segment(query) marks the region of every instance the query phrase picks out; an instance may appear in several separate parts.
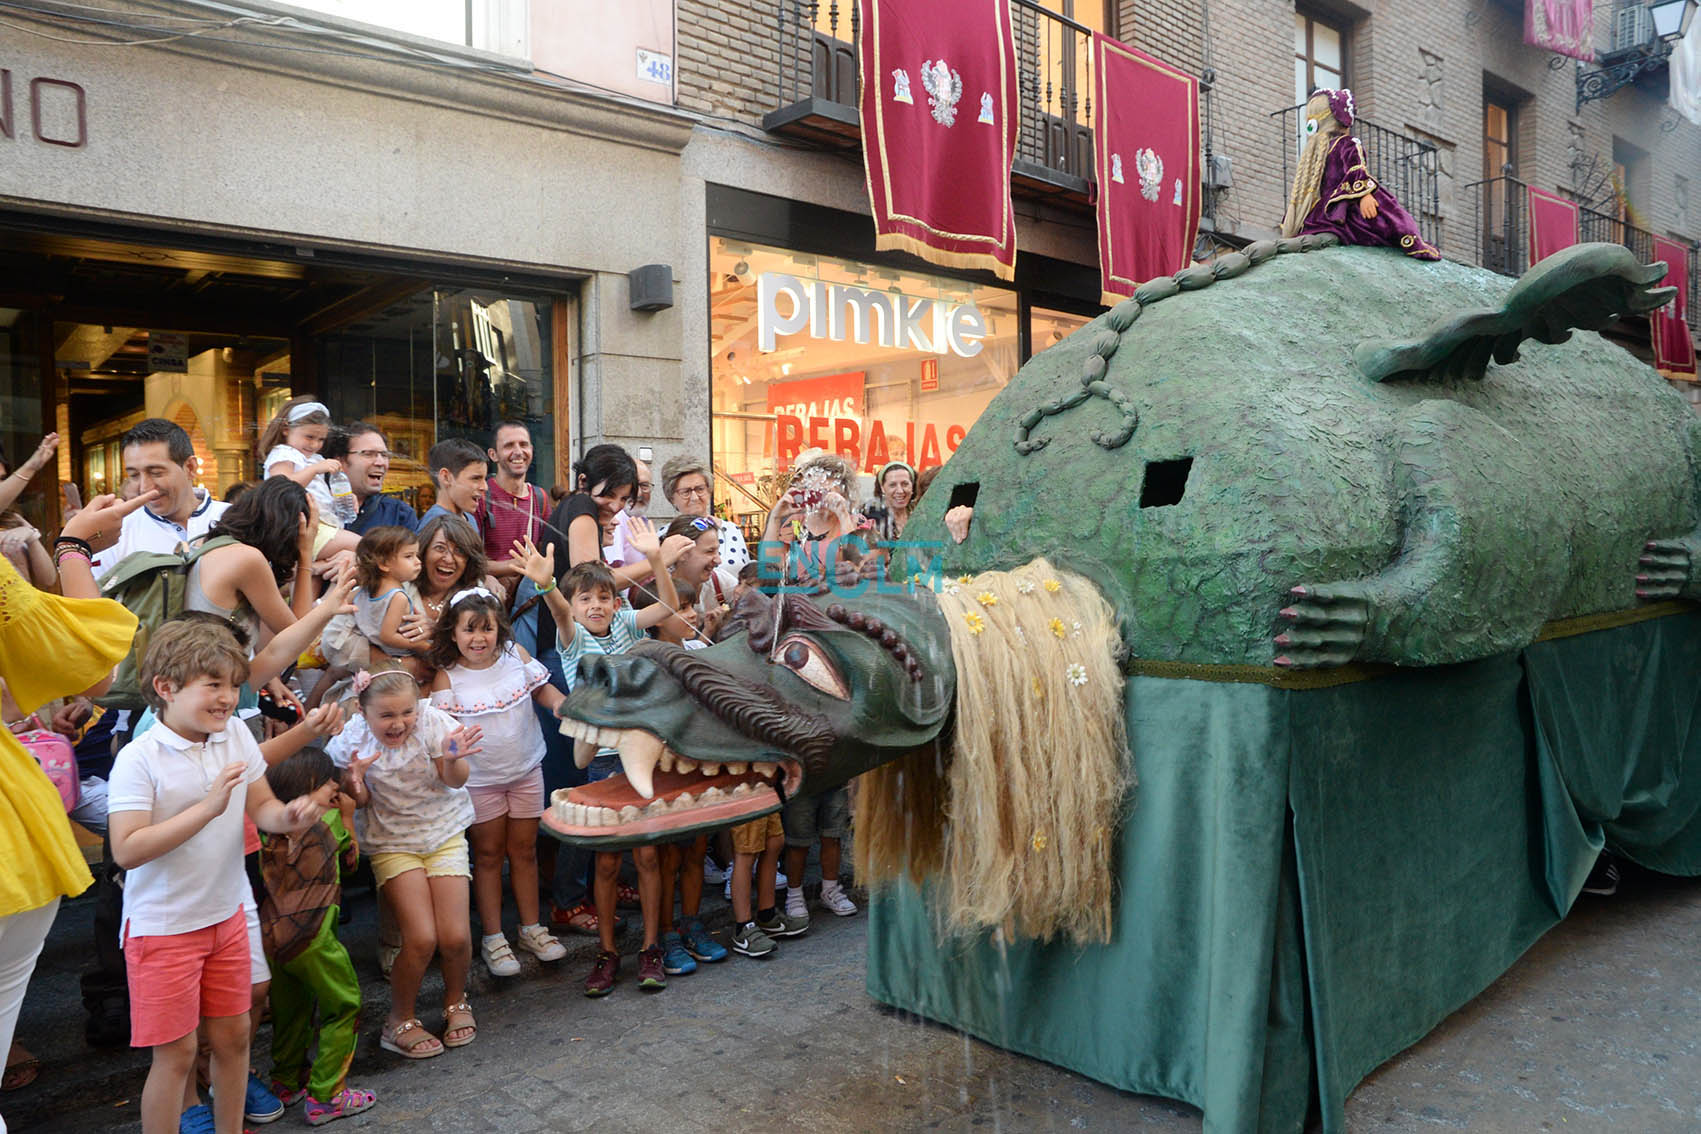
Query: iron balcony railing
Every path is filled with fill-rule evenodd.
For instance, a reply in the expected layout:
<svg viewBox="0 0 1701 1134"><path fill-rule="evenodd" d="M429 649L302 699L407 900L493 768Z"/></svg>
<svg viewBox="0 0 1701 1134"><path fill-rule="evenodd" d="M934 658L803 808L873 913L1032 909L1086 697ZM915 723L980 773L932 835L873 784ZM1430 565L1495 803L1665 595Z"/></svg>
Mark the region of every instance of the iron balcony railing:
<svg viewBox="0 0 1701 1134"><path fill-rule="evenodd" d="M1437 249L1443 248L1439 195L1439 165L1436 147L1359 117L1354 120L1351 131L1361 142L1371 176L1398 199L1417 222L1421 236ZM1270 117L1278 120L1282 147L1284 192L1292 183L1304 141L1304 103L1272 112Z"/></svg>
<svg viewBox="0 0 1701 1134"><path fill-rule="evenodd" d="M1057 174L1059 187L1084 191L1092 168L1092 89L1091 28L1040 6L1032 0L1011 0L1012 23L1017 52L1020 125L1015 156L1018 170L1025 164ZM779 38L778 107L797 107L812 100L851 109L859 105L858 51L861 33L858 5L852 0L776 0Z"/></svg>
<svg viewBox="0 0 1701 1134"><path fill-rule="evenodd" d="M1528 196L1526 183L1508 175L1467 184L1463 190L1472 196L1479 266L1502 274L1520 276L1529 266ZM1579 241L1623 244L1643 263L1655 261L1654 234L1613 215L1579 205ZM1687 275L1691 309L1695 307L1697 288L1701 283L1701 251L1690 244L1683 265L1671 265Z"/></svg>

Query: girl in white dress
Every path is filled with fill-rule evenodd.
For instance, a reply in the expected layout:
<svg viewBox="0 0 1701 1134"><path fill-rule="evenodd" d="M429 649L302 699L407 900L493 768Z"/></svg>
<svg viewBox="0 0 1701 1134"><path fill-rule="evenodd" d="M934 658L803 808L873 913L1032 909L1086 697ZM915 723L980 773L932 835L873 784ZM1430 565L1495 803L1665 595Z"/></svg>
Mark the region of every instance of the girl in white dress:
<svg viewBox="0 0 1701 1134"><path fill-rule="evenodd" d="M467 785L475 813L470 831L474 896L484 934L480 954L494 977L516 976L521 967L501 926L503 862L507 862L521 923L516 937L520 947L545 962L563 958L565 949L540 922L536 844L540 819L546 806L542 767L546 743L532 703L554 712L565 696L549 682L547 669L513 641L502 601L491 591L480 585L451 594L437 625L429 661L436 669L431 702L464 725L478 727L484 738L484 752L472 763Z"/></svg>

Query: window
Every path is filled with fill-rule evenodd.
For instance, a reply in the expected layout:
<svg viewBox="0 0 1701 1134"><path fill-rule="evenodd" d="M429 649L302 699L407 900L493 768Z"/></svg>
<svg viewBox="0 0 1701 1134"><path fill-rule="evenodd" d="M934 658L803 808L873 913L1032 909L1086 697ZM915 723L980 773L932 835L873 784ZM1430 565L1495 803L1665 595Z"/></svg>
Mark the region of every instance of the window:
<svg viewBox="0 0 1701 1134"><path fill-rule="evenodd" d="M291 5L428 39L525 59L529 53L529 0L289 0Z"/></svg>
<svg viewBox="0 0 1701 1134"><path fill-rule="evenodd" d="M1490 270L1515 274L1522 270L1521 251L1516 214L1522 203L1507 179L1516 174L1518 113L1516 103L1510 98L1485 90L1483 101L1482 177L1485 181L1482 218L1483 262Z"/></svg>
<svg viewBox="0 0 1701 1134"><path fill-rule="evenodd" d="M1346 85L1345 52L1346 31L1344 27L1304 13L1295 11L1295 105L1305 103L1312 92L1321 88L1337 89Z"/></svg>
<svg viewBox="0 0 1701 1134"><path fill-rule="evenodd" d="M1516 175L1516 129L1517 109L1508 101L1497 101L1494 96L1485 96L1483 127L1483 178L1487 179Z"/></svg>

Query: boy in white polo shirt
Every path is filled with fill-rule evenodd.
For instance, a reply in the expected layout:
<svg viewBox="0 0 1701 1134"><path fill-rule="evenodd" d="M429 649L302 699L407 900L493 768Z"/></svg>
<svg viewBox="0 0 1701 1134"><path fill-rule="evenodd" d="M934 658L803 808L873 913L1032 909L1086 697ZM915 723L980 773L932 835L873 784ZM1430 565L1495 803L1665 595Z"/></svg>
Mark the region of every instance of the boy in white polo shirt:
<svg viewBox="0 0 1701 1134"><path fill-rule="evenodd" d="M156 632L144 658L140 684L160 723L117 755L109 785L109 827L114 860L127 871L120 938L127 961L133 1047L152 1047L153 1060L141 1100L143 1134L173 1134L192 1095L197 1026L203 1023L211 1047L214 1127L219 1134L241 1131L248 1062L250 987L249 943L243 906L249 892L243 865L243 812L262 830L292 834L318 819L310 799L279 803L264 779L265 763L251 732L234 719L239 688L248 676L248 659L225 632L194 622L169 622Z"/></svg>

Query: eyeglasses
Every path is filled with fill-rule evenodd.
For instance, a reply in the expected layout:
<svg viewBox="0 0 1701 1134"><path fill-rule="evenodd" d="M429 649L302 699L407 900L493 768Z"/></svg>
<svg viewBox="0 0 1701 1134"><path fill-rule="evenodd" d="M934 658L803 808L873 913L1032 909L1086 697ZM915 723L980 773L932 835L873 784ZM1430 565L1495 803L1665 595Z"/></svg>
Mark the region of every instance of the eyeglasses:
<svg viewBox="0 0 1701 1134"><path fill-rule="evenodd" d="M395 455L391 451L380 449L368 449L366 450L351 450L349 455L363 458L368 460L389 459Z"/></svg>
<svg viewBox="0 0 1701 1134"><path fill-rule="evenodd" d="M705 486L694 486L696 487L682 488L676 490L677 495L687 498L696 497L708 498L709 494L709 489Z"/></svg>

